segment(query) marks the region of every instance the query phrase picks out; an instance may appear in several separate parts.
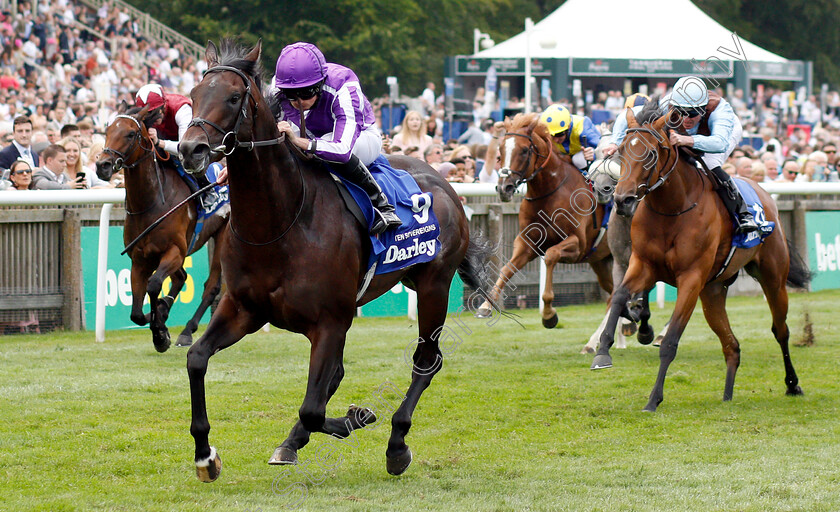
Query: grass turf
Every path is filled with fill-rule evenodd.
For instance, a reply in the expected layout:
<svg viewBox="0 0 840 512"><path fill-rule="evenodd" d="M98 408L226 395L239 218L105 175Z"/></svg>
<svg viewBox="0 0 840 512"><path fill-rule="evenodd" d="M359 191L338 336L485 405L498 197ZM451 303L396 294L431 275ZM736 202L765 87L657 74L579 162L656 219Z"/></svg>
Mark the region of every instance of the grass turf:
<svg viewBox="0 0 840 512"><path fill-rule="evenodd" d="M489 327L486 320L464 319L471 332L449 346L443 368L420 400L407 441L415 459L403 477L390 477L383 466L391 415L380 414L380 422L345 441L314 434L297 467L268 466L265 462L296 420L306 381L309 345L303 337L276 330L255 334L211 358L206 381L212 443L225 463L219 481L203 485L194 476L189 394L184 348L157 355L146 330L109 333L105 344L94 343L92 332L0 337L0 511L273 511L296 507L301 510L479 510L484 511L575 510L804 510L840 510L838 422L838 291L792 295L789 323L793 342L802 335L805 310L814 324L815 345L791 350L805 396L786 397L780 351L769 330L770 316L763 298L730 298L728 312L743 353L732 403L721 402L725 368L719 344L697 308L666 381L665 400L654 415L642 412L659 366L658 349L631 343L627 350L613 350L614 369L590 372L591 356L577 353L603 316L602 304L558 309L563 329L544 330L536 310L519 312L524 329L505 319ZM416 325L405 319L360 319L349 332L345 355L346 378L328 407L329 416L342 416L350 403L375 402L378 387L389 381L404 391L410 376L403 354L417 336ZM661 327L671 310L654 310L654 328ZM391 391L381 397L395 406L401 397Z"/></svg>

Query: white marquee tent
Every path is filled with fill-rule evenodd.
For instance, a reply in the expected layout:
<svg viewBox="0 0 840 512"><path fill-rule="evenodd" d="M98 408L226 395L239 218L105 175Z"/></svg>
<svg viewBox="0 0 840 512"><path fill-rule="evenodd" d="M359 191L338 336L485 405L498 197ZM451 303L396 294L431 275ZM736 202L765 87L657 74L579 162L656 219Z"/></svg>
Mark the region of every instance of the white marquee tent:
<svg viewBox="0 0 840 512"><path fill-rule="evenodd" d="M530 34L530 54L532 58L584 58L705 60L713 56L725 61L738 60L773 62L788 62L785 58L765 50L739 37L739 44L734 41L733 32L719 24L688 0L568 0L560 7L535 25ZM520 58L526 56L526 33L521 33L473 56L492 58ZM544 48L546 40L555 40L555 48Z"/></svg>

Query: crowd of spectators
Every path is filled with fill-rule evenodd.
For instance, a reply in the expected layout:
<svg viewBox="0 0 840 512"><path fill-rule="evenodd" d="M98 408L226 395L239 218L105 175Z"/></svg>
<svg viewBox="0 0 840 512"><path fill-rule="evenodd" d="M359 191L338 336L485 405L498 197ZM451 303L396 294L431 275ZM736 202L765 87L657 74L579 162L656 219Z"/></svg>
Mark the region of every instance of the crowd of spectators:
<svg viewBox="0 0 840 512"><path fill-rule="evenodd" d="M135 91L148 82L161 83L169 92L189 94L205 65L186 54L180 44L154 43L140 35L137 23L126 11L106 1L97 10L71 0L50 0L39 3L28 1L17 2L17 12L3 11L0 15L0 142L14 158L4 159L0 151L0 189L19 190L25 178L11 172L27 174L26 169L9 169L16 159L23 159L33 173L29 188L95 188L121 186L123 177L118 173L109 183L96 178L93 164L104 146L104 131L122 100L133 106ZM50 148L49 153L61 153L57 148L64 149L63 156L53 157L65 161L64 167L52 161L48 164L37 156ZM40 174L46 174L49 180L41 179Z"/></svg>
<svg viewBox="0 0 840 512"><path fill-rule="evenodd" d="M839 182L837 149L840 142L840 93L830 92L822 109L814 95L798 101L793 93L769 88L759 93L754 91L747 100L742 90L736 88L728 98L721 89L716 91L730 101L742 122L745 134L741 146L735 149L724 167L729 173L758 181L801 182ZM386 140L384 147L387 153L404 154L422 158L450 181L464 183L495 183L498 178L498 139L504 132L504 124L483 116L499 108L498 104L488 108L483 102L484 90L478 89L474 103L474 118L463 132L445 141L442 137L444 120L443 97L439 96L435 103L438 108L428 108L428 97L419 98L416 104L423 104L423 109L408 112L402 124L393 130L396 134ZM605 134L610 132L612 121L623 110L625 98L619 90L600 93L590 105L563 100L557 101L581 116L597 111L609 111L611 120L601 123L599 130ZM386 97L374 100L375 111L388 102ZM507 107L521 106L516 97L512 98ZM422 138L416 133L421 124L426 128ZM424 95L435 89L427 86Z"/></svg>
<svg viewBox="0 0 840 512"><path fill-rule="evenodd" d="M140 35L137 22L130 14L107 1L97 10L71 0L47 0L41 3L17 2L17 12L0 12L0 143L0 189L49 188L92 188L121 186L122 176L118 174L108 183L97 178L92 164L103 148L105 127L121 101L133 104L134 94L144 83L159 82L167 91L188 95L206 65L187 55L179 44L154 44ZM746 95L738 88L727 97L744 125L745 143L733 153L726 168L729 172L763 181L838 181L837 150L840 139L840 93L830 92L822 107L814 96L797 99L793 93L769 88ZM498 139L505 131L490 115L499 109L480 88L473 99L473 119L462 133L449 133L444 141L444 100L430 81L400 124L382 146L387 153L409 155L425 160L448 180L463 183L495 183L498 178ZM624 98L620 91L603 91L589 104L559 100L578 115L607 110L613 119L623 108ZM382 107L388 103L387 97L371 99L380 124ZM508 109L521 105L516 98L510 99ZM52 156L49 163L38 156L46 152ZM600 125L601 132L609 132L610 122Z"/></svg>

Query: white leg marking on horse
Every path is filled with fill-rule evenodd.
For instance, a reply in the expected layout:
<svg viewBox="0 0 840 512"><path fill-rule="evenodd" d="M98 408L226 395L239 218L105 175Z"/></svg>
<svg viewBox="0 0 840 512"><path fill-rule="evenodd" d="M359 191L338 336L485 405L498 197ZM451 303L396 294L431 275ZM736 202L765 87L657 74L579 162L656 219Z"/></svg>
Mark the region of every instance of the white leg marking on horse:
<svg viewBox="0 0 840 512"><path fill-rule="evenodd" d="M215 460L216 456L216 448L211 446L210 455L206 459L202 459L195 462L196 467L207 467L210 465L211 461Z"/></svg>

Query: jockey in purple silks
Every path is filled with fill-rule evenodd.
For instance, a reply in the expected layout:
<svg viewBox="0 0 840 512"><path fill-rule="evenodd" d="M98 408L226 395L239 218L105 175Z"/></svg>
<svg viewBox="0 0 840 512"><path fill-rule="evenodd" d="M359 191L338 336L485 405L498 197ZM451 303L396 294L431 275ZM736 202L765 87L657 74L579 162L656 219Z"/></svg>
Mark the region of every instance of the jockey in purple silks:
<svg viewBox="0 0 840 512"><path fill-rule="evenodd" d="M362 91L358 78L349 68L333 63L326 63L322 53L314 44L299 42L284 47L277 61L274 84L279 91L281 110L278 128L297 147L326 161L343 177L362 188L370 197L377 214L370 233L377 234L402 224L394 209L367 168L381 153L381 135L375 124L373 109ZM300 134L300 110L305 112L305 134Z"/></svg>

